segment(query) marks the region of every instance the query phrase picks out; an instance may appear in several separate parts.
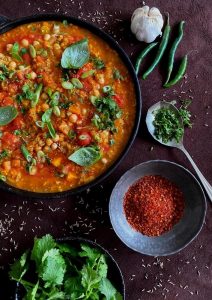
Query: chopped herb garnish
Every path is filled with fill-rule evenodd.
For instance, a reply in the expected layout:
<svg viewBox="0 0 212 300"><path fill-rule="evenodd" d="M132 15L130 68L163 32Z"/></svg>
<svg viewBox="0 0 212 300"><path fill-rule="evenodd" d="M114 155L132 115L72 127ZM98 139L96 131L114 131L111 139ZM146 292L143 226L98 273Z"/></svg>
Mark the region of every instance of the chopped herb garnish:
<svg viewBox="0 0 212 300"><path fill-rule="evenodd" d="M1 151L0 154L0 159L6 158L9 154L8 150L5 149Z"/></svg>
<svg viewBox="0 0 212 300"><path fill-rule="evenodd" d="M114 69L113 74L113 78L119 80L124 80L124 77L123 77L118 69Z"/></svg>
<svg viewBox="0 0 212 300"><path fill-rule="evenodd" d="M27 53L28 52L26 48L21 48L20 50L20 54L23 55Z"/></svg>
<svg viewBox="0 0 212 300"><path fill-rule="evenodd" d="M91 60L94 65L95 68L97 69L101 69L105 68L105 64L103 60L97 57L91 57Z"/></svg>
<svg viewBox="0 0 212 300"><path fill-rule="evenodd" d="M11 76L13 76L15 72L13 70L9 70L3 63L1 66L0 64L0 81L3 81L9 78L9 79L13 77Z"/></svg>
<svg viewBox="0 0 212 300"><path fill-rule="evenodd" d="M118 106L114 100L110 97L99 97L91 96L91 99L90 99L92 103L100 114L95 114L93 118L92 117L92 122L97 128L102 130L107 129L114 133L116 130L114 122L117 119L121 117L122 113L121 109Z"/></svg>
<svg viewBox="0 0 212 300"><path fill-rule="evenodd" d="M19 136L23 133L22 132L21 130L14 130L14 135Z"/></svg>
<svg viewBox="0 0 212 300"><path fill-rule="evenodd" d="M182 139L184 131L184 129L181 123L179 116L175 110L165 107L163 107L155 111L155 117L153 123L153 124L155 128L155 132L154 133L157 139L161 139L163 143L167 143L170 141L174 140L178 142Z"/></svg>
<svg viewBox="0 0 212 300"><path fill-rule="evenodd" d="M19 54L19 44L16 42L15 42L12 47L11 52L11 56L17 60L20 61L22 61L22 58Z"/></svg>

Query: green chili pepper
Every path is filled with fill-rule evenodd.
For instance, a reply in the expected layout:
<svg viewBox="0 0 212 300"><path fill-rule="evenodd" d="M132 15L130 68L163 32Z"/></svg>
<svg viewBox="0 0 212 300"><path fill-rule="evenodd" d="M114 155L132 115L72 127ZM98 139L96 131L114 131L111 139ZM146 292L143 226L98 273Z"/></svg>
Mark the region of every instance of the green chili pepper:
<svg viewBox="0 0 212 300"><path fill-rule="evenodd" d="M164 31L161 42L160 43L159 47L154 60L150 67L149 67L143 75L142 78L143 79L145 80L147 77L154 69L157 65L161 59L164 53L168 43L170 32L171 28L169 24L169 15L167 19L167 24Z"/></svg>
<svg viewBox="0 0 212 300"><path fill-rule="evenodd" d="M165 83L164 87L168 88L174 85L181 79L182 79L182 78L185 73L187 67L188 61L188 55L185 55L182 60L179 67L178 71L175 77L170 81L166 84Z"/></svg>
<svg viewBox="0 0 212 300"><path fill-rule="evenodd" d="M173 44L170 50L168 62L168 72L167 79L165 83L165 85L167 84L170 78L173 68L174 62L174 58L176 50L179 44L182 39L183 35L183 26L185 22L186 21L181 21L179 24L179 34L178 36L173 43Z"/></svg>
<svg viewBox="0 0 212 300"><path fill-rule="evenodd" d="M142 61L150 51L152 49L159 43L157 42L153 43L152 43L149 45L142 51L141 52L137 58L135 65L135 71L137 75L139 72L140 66Z"/></svg>

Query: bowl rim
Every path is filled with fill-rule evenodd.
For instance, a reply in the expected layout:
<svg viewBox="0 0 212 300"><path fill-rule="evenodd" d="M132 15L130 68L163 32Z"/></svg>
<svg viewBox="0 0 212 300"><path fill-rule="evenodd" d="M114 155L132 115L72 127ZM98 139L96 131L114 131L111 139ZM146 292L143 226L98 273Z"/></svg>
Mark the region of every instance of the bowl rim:
<svg viewBox="0 0 212 300"><path fill-rule="evenodd" d="M136 105L134 124L131 133L127 142L125 146L115 161L105 171L92 181L88 183L78 187L60 192L46 193L29 191L22 189L17 188L4 182L0 182L0 189L7 192L10 192L19 196L26 197L26 200L30 199L43 200L58 199L69 196L74 195L92 187L98 184L107 178L116 169L127 154L133 143L137 135L140 123L142 106L141 87L133 66L131 61L129 57L123 49L114 38L95 25L81 19L74 17L70 15L58 14L38 14L26 16L17 19L11 20L4 16L0 16L0 35L5 32L9 31L14 28L20 25L34 22L47 21L61 21L66 20L70 23L86 29L103 40L113 49L117 52L122 61L126 67L131 77L134 84Z"/></svg>
<svg viewBox="0 0 212 300"><path fill-rule="evenodd" d="M199 234L202 229L204 224L207 211L207 203L205 194L203 189L199 181L193 173L189 170L183 166L175 162L174 162L167 160L161 160L157 159L155 160L151 160L143 162L134 166L130 169L125 172L119 179L115 185L112 191L109 202L109 215L111 224L116 234L123 243L129 248L141 254L149 256L166 256L173 255L177 253L187 247ZM129 246L129 244L121 238L119 234L115 228L114 229L114 224L112 220L112 198L113 194L119 183L128 172L132 171L139 166L143 166L151 163L161 163L174 165L176 167L182 169L186 174L187 172L197 185L202 193L203 214L202 218L201 225L193 237L182 246L176 250L167 253L161 254L150 254L146 252L142 252L133 247Z"/></svg>

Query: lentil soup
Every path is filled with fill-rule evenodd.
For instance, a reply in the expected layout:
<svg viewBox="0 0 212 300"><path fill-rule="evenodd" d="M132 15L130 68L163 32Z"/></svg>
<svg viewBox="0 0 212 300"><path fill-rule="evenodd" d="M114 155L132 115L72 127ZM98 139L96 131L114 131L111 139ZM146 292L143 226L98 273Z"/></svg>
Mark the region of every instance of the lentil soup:
<svg viewBox="0 0 212 300"><path fill-rule="evenodd" d="M92 181L109 168L122 152L131 134L134 124L136 104L136 99L133 82L127 69L116 51L111 48L107 43L86 29L64 22L43 21L22 25L1 35L0 48L0 179L11 185L21 189L35 192L50 193L68 190L88 183Z"/></svg>

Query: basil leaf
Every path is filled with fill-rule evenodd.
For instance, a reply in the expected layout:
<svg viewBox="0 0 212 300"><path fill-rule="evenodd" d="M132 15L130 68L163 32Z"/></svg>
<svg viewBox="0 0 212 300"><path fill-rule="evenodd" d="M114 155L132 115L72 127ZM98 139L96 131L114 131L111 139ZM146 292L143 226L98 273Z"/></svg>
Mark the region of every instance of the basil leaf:
<svg viewBox="0 0 212 300"><path fill-rule="evenodd" d="M12 47L11 52L12 57L19 61L23 61L20 55L19 54L19 44L16 42L15 42Z"/></svg>
<svg viewBox="0 0 212 300"><path fill-rule="evenodd" d="M64 68L69 69L74 68L72 69L77 69L81 68L84 64L88 62L90 54L89 52L88 45L88 39L83 39L73 44L64 50L61 60L61 66Z"/></svg>
<svg viewBox="0 0 212 300"><path fill-rule="evenodd" d="M72 154L68 157L68 159L77 164L81 166L90 166L97 162L101 157L101 153L100 152L97 148L93 147L84 147L77 150Z"/></svg>
<svg viewBox="0 0 212 300"><path fill-rule="evenodd" d="M5 107L0 107L0 126L6 125L10 123L12 121L17 117L18 113L17 109L13 106L3 106Z"/></svg>

